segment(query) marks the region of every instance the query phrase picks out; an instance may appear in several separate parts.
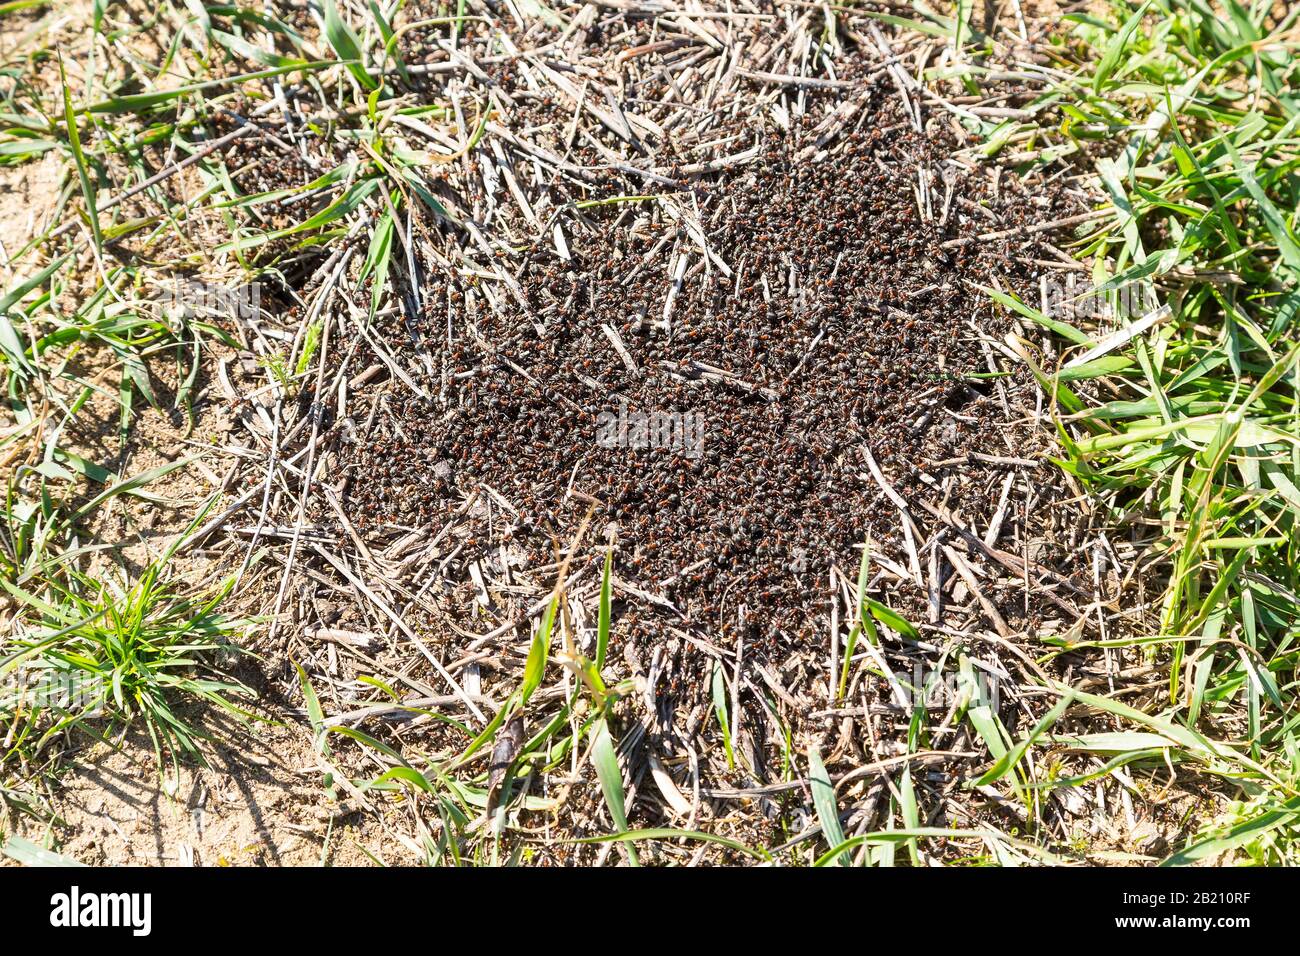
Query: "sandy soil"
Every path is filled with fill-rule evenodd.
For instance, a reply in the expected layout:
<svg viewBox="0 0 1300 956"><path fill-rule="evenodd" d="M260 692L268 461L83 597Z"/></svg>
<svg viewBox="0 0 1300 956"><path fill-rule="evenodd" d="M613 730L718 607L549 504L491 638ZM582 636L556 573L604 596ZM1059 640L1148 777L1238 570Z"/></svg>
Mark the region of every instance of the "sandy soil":
<svg viewBox="0 0 1300 956"><path fill-rule="evenodd" d="M9 258L34 236L43 231L43 224L52 212L58 199L62 173L55 151L50 151L41 158L18 166L0 166L0 250L0 261L4 271L6 287L11 284L12 270L9 266Z"/></svg>
<svg viewBox="0 0 1300 956"><path fill-rule="evenodd" d="M299 727L262 725L253 730L236 724L219 728L210 749L209 767L192 764L158 766L147 738L138 732L129 736L118 749L99 743L85 753L55 787L51 807L57 819L50 825L28 820L17 831L35 842L51 833L60 852L89 865L353 865L371 862L369 856L394 862L394 847L368 815L364 820L328 797L310 742Z"/></svg>

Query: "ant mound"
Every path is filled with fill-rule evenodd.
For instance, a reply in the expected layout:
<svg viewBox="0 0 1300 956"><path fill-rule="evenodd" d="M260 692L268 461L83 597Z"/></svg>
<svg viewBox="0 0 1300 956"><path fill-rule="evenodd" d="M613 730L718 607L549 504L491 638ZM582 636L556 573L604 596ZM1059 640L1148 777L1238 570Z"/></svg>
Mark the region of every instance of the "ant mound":
<svg viewBox="0 0 1300 956"><path fill-rule="evenodd" d="M997 432L1009 412L992 399L993 361L978 332L999 338L1013 326L995 316L982 286L1028 292L1034 263L1025 257L1030 227L1079 211L1062 190L951 159L957 145L941 123L918 132L881 88L862 107L867 120L825 149L810 122L783 131L740 120L724 141L758 143L740 162L716 163L651 197L614 195L564 206L539 241L498 274L423 262L420 311L381 319L377 332L426 397L391 379L385 386L402 395L350 449L348 508L368 535L445 527L475 495L476 528L460 536L458 560L491 582L545 566L554 581L557 545L566 546L585 516L613 542L615 575L637 610L620 618L625 637L639 644L662 638L662 614L690 632L723 643L744 620L748 653L781 660L802 640L823 640L832 598L830 568L855 576L864 542L905 556L904 527L894 500L945 469L961 471L945 506L987 521L998 504L968 453L1015 454Z"/></svg>

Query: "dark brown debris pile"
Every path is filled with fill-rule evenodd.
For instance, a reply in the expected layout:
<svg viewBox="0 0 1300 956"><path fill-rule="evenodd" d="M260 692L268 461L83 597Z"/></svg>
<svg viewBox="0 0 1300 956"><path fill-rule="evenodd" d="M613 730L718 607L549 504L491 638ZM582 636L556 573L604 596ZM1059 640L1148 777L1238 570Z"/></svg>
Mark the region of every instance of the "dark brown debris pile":
<svg viewBox="0 0 1300 956"><path fill-rule="evenodd" d="M1008 416L991 398L990 361L974 330L1000 335L979 284L1024 289L1030 279L1019 228L1079 211L1055 191L949 160L955 147L943 127L917 132L881 85L861 110L864 120L830 152L817 152L811 120L786 130L742 121L718 133L732 154L753 147L748 161L653 189L656 198L625 198L610 188L606 203L560 209L552 228L513 263L508 283L425 262L419 315L392 315L378 331L427 399L398 381L385 384L399 397L352 449L348 505L359 528L374 535L418 526L438 531L475 491L499 505L497 518L459 556L497 566L508 552L524 567L548 564L590 506L616 539L616 573L671 605L702 633L723 642L744 612L764 654L780 657L827 626L830 565L855 575L862 543L872 536L888 554L904 554L898 511L881 489L882 478L907 493L920 471L957 467L967 474L950 507L985 527L995 507L997 479L966 452L1010 453L995 427ZM983 232L1003 232L1008 238L967 242Z"/></svg>

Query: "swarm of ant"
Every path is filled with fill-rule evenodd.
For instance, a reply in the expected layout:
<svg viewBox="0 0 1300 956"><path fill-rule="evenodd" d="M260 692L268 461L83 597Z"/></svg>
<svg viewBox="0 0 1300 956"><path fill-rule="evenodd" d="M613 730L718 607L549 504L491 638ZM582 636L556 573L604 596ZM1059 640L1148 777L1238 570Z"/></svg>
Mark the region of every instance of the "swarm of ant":
<svg viewBox="0 0 1300 956"><path fill-rule="evenodd" d="M827 585L831 565L855 570L868 537L895 554L900 546L898 514L869 477L864 450L906 491L932 462L959 459L964 485L950 504L986 521L994 505L963 453L984 447L999 409L988 401L984 355L961 320L989 312L977 285L1027 286L1030 268L1009 258L1021 239L942 248L980 226L968 217L917 210L915 174L951 151L951 143L913 130L881 89L869 104L876 121L821 159L800 158L810 130L740 129L735 136L767 143L756 163L687 181L674 195L691 197L711 254L730 268L729 276L692 243L687 231L650 204L592 209L570 237L568 260L544 240L521 254L515 275L521 295L486 306L477 286L429 264L422 314L394 317L384 328L385 341L406 343L413 376L436 401L403 402L384 427L355 447L349 505L367 530L436 527L484 485L509 505L502 519L458 556L460 561L492 560L505 539L534 566L550 561L552 540L564 540L592 502L617 540L617 572L678 608L682 622L728 644L744 607L761 656L779 661L824 633L832 598ZM703 420L702 454L690 457L683 448L600 447L597 418L610 409L674 410ZM1036 207L1019 187L1006 186L995 201L987 175L951 171L951 195L1013 227L1033 215L1060 215L1061 199ZM679 282L662 280L678 256L689 262Z"/></svg>

